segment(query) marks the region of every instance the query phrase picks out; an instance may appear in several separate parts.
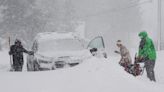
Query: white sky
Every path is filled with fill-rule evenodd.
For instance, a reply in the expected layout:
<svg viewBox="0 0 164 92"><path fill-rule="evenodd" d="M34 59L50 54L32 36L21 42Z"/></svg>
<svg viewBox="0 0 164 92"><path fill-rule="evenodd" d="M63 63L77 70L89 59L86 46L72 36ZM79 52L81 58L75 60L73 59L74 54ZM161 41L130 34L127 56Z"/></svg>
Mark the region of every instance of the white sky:
<svg viewBox="0 0 164 92"><path fill-rule="evenodd" d="M105 13L112 9L116 9L123 8L129 5L131 5L131 3L123 1L124 0L72 0L72 2L75 6L76 11L78 16L82 17L82 20L86 22L86 31L87 37L92 38L98 35L100 35L104 36L107 49L107 50L111 52L115 47L115 41L119 39L123 40L126 45L128 45L128 47L137 49L139 40L137 35L142 29L147 30L150 36L155 42L156 44L157 42L157 4L156 0L154 0L151 2L147 2L143 4L140 5L140 13L136 13L136 7L129 9L117 12ZM150 1L148 0L141 0L141 3L145 1ZM141 17L140 19L137 17ZM125 0L127 1L129 0Z"/></svg>

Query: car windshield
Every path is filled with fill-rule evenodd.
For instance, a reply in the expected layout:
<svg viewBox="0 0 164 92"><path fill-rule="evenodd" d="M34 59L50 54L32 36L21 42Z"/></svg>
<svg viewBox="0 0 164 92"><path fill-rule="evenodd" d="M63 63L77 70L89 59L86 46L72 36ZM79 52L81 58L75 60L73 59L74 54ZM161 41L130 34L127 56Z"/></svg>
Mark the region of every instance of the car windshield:
<svg viewBox="0 0 164 92"><path fill-rule="evenodd" d="M105 48L104 42L102 37L100 36L98 37L97 37L90 42L88 46L88 48L96 48L100 49L101 48Z"/></svg>
<svg viewBox="0 0 164 92"><path fill-rule="evenodd" d="M53 40L47 40L39 42L38 47L38 51L41 52L45 52L60 51L75 51L84 49L83 45L78 40L74 39L55 39Z"/></svg>

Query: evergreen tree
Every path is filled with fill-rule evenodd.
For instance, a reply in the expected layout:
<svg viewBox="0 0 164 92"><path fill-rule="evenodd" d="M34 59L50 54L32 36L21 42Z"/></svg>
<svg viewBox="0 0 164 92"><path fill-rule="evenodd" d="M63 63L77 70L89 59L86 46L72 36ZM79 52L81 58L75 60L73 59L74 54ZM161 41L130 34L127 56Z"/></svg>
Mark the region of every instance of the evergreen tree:
<svg viewBox="0 0 164 92"><path fill-rule="evenodd" d="M65 31L63 32L74 31L75 29L75 27L77 19L75 14L75 10L71 0L49 0L48 2L45 0L39 0L37 5L39 6L36 6L42 10L42 11L46 13L47 19L48 22L47 22L45 30L48 31Z"/></svg>
<svg viewBox="0 0 164 92"><path fill-rule="evenodd" d="M24 40L24 41L29 43L33 38L36 34L37 32L41 32L44 31L43 28L45 24L46 23L44 19L44 15L42 13L39 9L35 7L35 0L0 0L0 4L1 8L2 6L4 7L1 13L3 15L3 19L0 23L0 27L1 35L6 34L6 33L11 35L10 36L14 39L14 38L18 38Z"/></svg>

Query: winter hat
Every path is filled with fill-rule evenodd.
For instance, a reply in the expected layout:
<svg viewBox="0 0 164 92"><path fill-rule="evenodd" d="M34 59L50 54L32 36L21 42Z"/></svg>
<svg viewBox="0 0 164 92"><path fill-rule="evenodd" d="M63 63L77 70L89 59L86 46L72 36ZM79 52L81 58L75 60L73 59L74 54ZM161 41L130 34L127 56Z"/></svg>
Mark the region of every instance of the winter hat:
<svg viewBox="0 0 164 92"><path fill-rule="evenodd" d="M15 44L21 44L21 41L18 39L16 39L15 42Z"/></svg>
<svg viewBox="0 0 164 92"><path fill-rule="evenodd" d="M121 40L118 40L117 42L117 46L118 45L122 44Z"/></svg>
<svg viewBox="0 0 164 92"><path fill-rule="evenodd" d="M141 31L143 32L140 32L138 36L141 38L146 38L148 35L146 31Z"/></svg>

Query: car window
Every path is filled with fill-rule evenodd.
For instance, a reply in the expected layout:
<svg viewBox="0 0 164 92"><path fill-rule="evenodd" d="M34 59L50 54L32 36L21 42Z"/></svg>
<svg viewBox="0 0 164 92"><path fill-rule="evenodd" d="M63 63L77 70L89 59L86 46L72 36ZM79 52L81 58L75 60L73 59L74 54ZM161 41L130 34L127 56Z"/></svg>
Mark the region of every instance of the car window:
<svg viewBox="0 0 164 92"><path fill-rule="evenodd" d="M97 48L98 49L105 48L103 37L99 36L100 37L97 37L90 41L90 42L88 46L88 48Z"/></svg>

